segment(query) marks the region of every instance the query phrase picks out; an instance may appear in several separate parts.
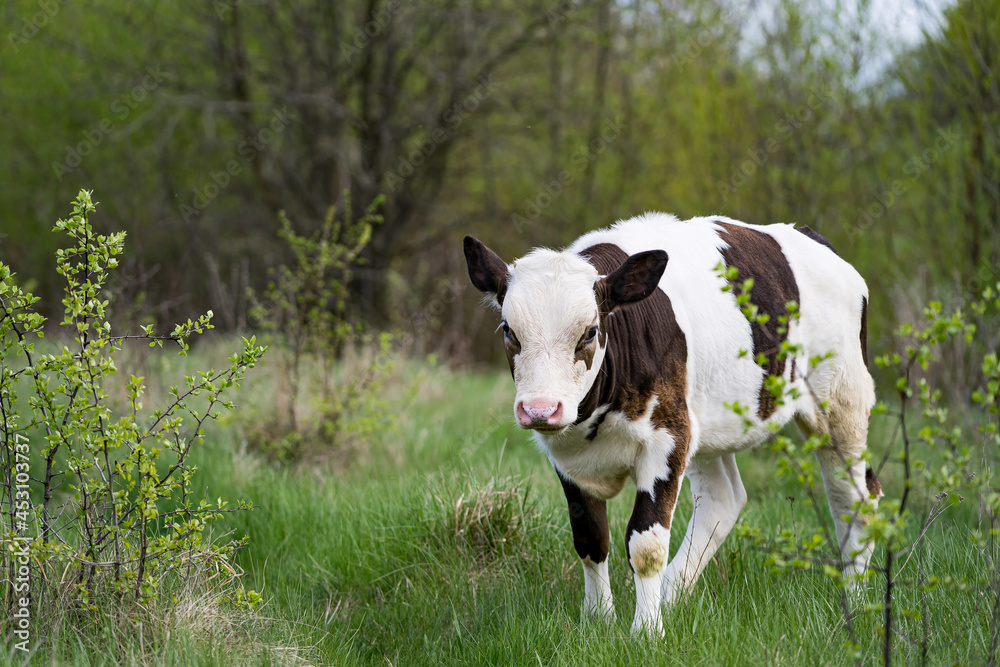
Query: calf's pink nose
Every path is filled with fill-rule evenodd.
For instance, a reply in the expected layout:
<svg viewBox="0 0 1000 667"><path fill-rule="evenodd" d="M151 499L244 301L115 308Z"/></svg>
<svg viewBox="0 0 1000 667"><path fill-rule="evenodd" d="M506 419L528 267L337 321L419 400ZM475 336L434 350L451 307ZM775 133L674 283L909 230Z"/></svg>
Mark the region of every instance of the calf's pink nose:
<svg viewBox="0 0 1000 667"><path fill-rule="evenodd" d="M562 407L561 403L554 403L541 399L537 399L526 402L519 402L517 406L517 415L519 423L523 427L537 426L542 424L553 425L558 425L562 417Z"/></svg>

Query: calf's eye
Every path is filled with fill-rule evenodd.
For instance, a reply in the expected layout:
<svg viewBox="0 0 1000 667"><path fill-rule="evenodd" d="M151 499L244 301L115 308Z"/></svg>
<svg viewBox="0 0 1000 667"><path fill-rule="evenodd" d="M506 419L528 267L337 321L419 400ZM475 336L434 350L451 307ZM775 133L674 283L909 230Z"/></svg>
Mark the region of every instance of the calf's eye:
<svg viewBox="0 0 1000 667"><path fill-rule="evenodd" d="M517 339L516 337L506 322L501 324L502 328L505 339L516 343Z"/></svg>
<svg viewBox="0 0 1000 667"><path fill-rule="evenodd" d="M596 326L592 326L585 334L583 342L588 343L592 342L595 338L597 334L598 330Z"/></svg>

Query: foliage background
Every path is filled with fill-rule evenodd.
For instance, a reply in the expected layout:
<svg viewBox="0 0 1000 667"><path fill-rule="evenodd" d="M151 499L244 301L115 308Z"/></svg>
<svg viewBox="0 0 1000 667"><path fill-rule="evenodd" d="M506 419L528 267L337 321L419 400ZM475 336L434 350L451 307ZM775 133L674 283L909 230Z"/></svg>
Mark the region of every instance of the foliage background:
<svg viewBox="0 0 1000 667"><path fill-rule="evenodd" d="M14 0L0 7L3 43L0 64L0 251L51 310L58 305L59 283L44 269L55 248L49 225L82 186L97 192L103 205L94 222L99 231L128 230L132 251L115 286L130 316L152 317L161 323L213 308L221 329L247 328L246 287L264 288L269 270L289 259L278 240L278 210L285 210L300 232L313 233L346 188L360 211L384 192L384 224L377 227L352 282L352 309L363 320L412 329L413 313L465 270L457 239L472 232L509 259L538 244L563 245L583 232L648 209L684 216L722 214L757 223L785 221L808 225L826 235L865 275L872 289L872 335L883 336L931 296L947 299L976 293L1000 273L1000 233L998 44L1000 5L994 0L933 4L919 0L805 3L800 0L612 2L306 2L290 5L270 0L160 3L149 2ZM456 361L498 360L498 346L485 344L495 324L474 309L470 292L436 313L417 338Z"/></svg>

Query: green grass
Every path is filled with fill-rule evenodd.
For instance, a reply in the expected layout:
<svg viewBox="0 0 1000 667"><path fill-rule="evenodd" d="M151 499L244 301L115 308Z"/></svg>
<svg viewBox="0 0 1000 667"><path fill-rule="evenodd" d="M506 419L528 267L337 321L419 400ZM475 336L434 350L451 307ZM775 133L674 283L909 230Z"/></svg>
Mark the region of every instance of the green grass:
<svg viewBox="0 0 1000 667"><path fill-rule="evenodd" d="M38 656L54 664L252 664L533 665L636 664L644 660L666 665L853 664L836 587L818 572L770 573L766 555L731 535L688 599L665 613L665 638L655 641L629 636L634 604L633 580L624 556L623 535L633 498L629 487L609 504L612 535L611 574L618 620L609 624L581 617L583 577L572 543L564 498L550 465L510 417L513 386L507 373L457 373L431 370L416 400L401 413L399 433L371 445L345 468L312 463L297 469L276 468L243 450L237 422L215 426L198 456L199 484L210 498L244 499L260 505L254 512L232 515L214 529L249 536L251 545L237 556L247 587L263 592L265 602L252 617L199 623L109 653L96 635L83 642L72 631ZM893 647L898 665L919 662L924 626L908 612L922 609L915 582L919 570L968 582L967 587L941 586L928 592L924 601L930 664L981 664L988 660L996 585L983 552L968 539L979 519L973 498L947 512L931 527L896 588L899 630ZM805 533L817 524L796 481L775 479L776 455L762 448L737 457L750 498L742 520L768 533L792 524ZM881 662L881 614L860 613L853 621L864 664ZM671 539L678 546L693 506L685 483ZM874 423L871 445L880 454L892 428L887 421ZM266 373L246 386L243 402L268 395ZM882 479L888 495L899 495L901 478L897 467L887 467ZM917 488L913 507L916 518L925 513L929 494ZM879 602L871 590L860 604Z"/></svg>

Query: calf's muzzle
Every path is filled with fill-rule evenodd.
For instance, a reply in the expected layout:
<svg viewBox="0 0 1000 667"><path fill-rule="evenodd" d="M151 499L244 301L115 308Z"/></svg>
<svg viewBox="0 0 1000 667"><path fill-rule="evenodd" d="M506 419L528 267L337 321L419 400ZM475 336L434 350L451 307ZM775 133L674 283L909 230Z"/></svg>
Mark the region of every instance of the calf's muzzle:
<svg viewBox="0 0 1000 667"><path fill-rule="evenodd" d="M523 428L528 428L540 430L552 430L560 428L563 414L561 402L553 403L543 399L535 399L530 401L521 401L517 403L516 412L519 424Z"/></svg>

